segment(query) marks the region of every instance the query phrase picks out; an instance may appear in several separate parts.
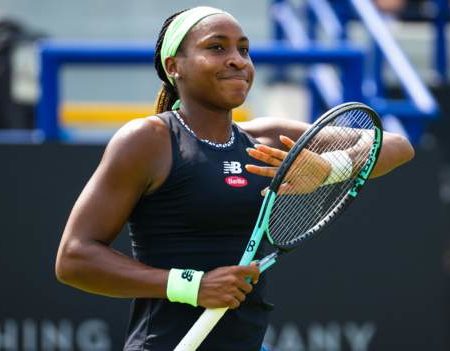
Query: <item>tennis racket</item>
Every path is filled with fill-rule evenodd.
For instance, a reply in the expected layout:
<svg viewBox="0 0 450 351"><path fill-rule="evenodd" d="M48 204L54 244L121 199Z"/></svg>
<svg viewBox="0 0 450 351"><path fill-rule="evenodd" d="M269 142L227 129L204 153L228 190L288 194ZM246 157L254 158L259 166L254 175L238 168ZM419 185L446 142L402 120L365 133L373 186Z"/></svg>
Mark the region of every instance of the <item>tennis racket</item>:
<svg viewBox="0 0 450 351"><path fill-rule="evenodd" d="M361 103L352 102L340 105L330 110L323 115L304 133L290 150L280 166L265 195L255 227L239 264L248 266L252 261L261 241L265 237L274 248L273 252L259 261L259 269L263 272L275 263L280 256L299 247L305 239L316 235L338 217L357 196L369 177L377 161L382 143L382 126L377 113L369 107ZM228 309L227 308L206 309L175 349L177 351L195 351Z"/></svg>

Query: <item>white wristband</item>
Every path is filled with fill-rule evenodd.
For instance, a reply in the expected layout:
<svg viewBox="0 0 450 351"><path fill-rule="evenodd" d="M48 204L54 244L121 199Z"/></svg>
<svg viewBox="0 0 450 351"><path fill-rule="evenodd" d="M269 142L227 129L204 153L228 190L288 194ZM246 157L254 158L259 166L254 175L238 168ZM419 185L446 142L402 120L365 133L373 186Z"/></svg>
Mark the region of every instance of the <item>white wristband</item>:
<svg viewBox="0 0 450 351"><path fill-rule="evenodd" d="M353 163L350 157L347 152L340 150L336 151L321 153L321 157L330 163L331 167L331 171L329 175L322 185L328 185L344 181L350 178L353 170Z"/></svg>
<svg viewBox="0 0 450 351"><path fill-rule="evenodd" d="M195 307L197 306L198 293L200 285L201 279L204 273L203 271L197 271L190 269L171 269L169 273L166 292L167 294L167 298L172 302L178 302L190 304Z"/></svg>

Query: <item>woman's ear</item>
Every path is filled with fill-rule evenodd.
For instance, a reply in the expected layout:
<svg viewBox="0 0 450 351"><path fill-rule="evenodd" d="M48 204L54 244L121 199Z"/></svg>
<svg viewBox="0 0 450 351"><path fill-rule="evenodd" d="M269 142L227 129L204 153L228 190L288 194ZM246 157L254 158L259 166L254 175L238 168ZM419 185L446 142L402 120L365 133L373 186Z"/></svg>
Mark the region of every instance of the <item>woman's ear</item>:
<svg viewBox="0 0 450 351"><path fill-rule="evenodd" d="M176 58L174 57L167 57L165 60L165 64L166 70L169 76L175 79L178 79L179 77L178 69L177 67Z"/></svg>

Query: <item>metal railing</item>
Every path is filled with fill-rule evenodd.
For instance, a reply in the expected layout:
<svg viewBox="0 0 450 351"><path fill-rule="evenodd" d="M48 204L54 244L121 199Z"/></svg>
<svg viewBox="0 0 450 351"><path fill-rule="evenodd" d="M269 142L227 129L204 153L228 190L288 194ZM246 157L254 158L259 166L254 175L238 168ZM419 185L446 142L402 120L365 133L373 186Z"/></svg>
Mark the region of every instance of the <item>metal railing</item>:
<svg viewBox="0 0 450 351"><path fill-rule="evenodd" d="M363 101L373 106L382 115L394 116L400 120L413 142L418 142L426 121L438 116L438 107L433 97L420 79L384 24L384 20L369 0L352 0L333 2L341 5L346 4L347 8L353 8L353 14L349 15L348 11L343 15L332 6L328 0L307 0L303 2L306 13L304 22L299 19L300 8L296 8L286 0L275 0L271 13L274 23L276 42L253 48L251 54L255 64L265 64L278 67L281 74L286 65L309 65L308 83L313 95L313 109L312 116L317 116L320 105L329 107L343 101L356 100ZM68 42L48 40L40 43L41 68L40 77L41 94L37 111L37 131L33 131L39 140L56 140L69 140L72 136L60 123L59 114L61 103L61 68L68 65L152 65L154 50L148 43L130 43ZM369 50L357 47L345 41L347 34L346 23L357 14L378 48L375 52L378 55L374 61L376 66L371 76L366 71ZM383 58L391 65L407 95L406 99L392 100L385 97L382 87L380 63ZM436 43L441 43L438 51L445 51L444 35L445 25L448 19L448 5L445 0L434 0L440 12L436 14ZM332 39L333 45L324 46L318 43L316 36L318 26ZM436 57L436 69L446 75L446 53ZM370 94L364 89L369 83L376 87ZM337 70L331 70L321 64L333 65Z"/></svg>
<svg viewBox="0 0 450 351"><path fill-rule="evenodd" d="M92 43L86 42L72 43L57 41L42 41L40 45L41 73L40 77L41 93L37 113L37 126L43 133L45 140L70 140L70 133L61 126L59 119L59 110L61 103L61 82L60 77L61 69L67 65L143 64L148 65L153 63L154 48L147 43L124 44L120 43ZM300 48L279 44L268 44L252 47L251 55L253 62L257 65L263 64L270 65L290 65L309 64L321 62L336 65L347 76L352 78L346 80L343 86L343 95L346 100L362 100L363 66L363 51L353 46L349 45L333 48L316 45Z"/></svg>
<svg viewBox="0 0 450 351"><path fill-rule="evenodd" d="M366 89L363 98L365 102L370 104L382 115L398 118L412 141L418 142L427 122L438 115L439 109L435 99L420 78L390 32L380 12L376 9L371 0L350 0L336 2L346 10L338 11L328 0L305 0L302 5L296 7L288 0L274 0L271 13L274 24L274 31L276 40L287 40L294 46L307 43L317 42L317 33L319 28L336 45L346 45L347 32L346 28L350 18L356 18L360 20L372 39L375 47L373 51L374 56L369 58L370 50L365 50L365 68L370 67L368 63L372 63L371 72L365 71L364 87L372 87L372 89ZM343 82L351 77L344 75L339 78L332 70L326 71L322 66L310 68L309 83L312 95L312 116L318 115L319 106L327 108L336 103L341 95L339 91L334 91L330 94L330 89L338 90L340 85L335 83ZM384 59L389 63L398 79L406 95L406 99L392 100L385 96L381 65ZM439 51L445 51L442 42L444 26L444 16L437 16L440 22L436 27L437 38L436 45L441 45ZM443 71L445 55L439 53L435 69ZM442 0L434 0L442 9L444 5ZM334 100L328 97L334 95Z"/></svg>

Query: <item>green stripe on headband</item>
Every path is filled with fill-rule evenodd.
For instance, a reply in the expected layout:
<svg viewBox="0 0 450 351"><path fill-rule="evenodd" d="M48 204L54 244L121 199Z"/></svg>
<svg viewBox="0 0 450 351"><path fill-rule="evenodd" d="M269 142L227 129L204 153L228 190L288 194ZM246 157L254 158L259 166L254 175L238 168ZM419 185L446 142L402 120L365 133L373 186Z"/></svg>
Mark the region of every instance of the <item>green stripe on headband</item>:
<svg viewBox="0 0 450 351"><path fill-rule="evenodd" d="M211 15L218 14L223 14L227 12L211 7L201 6L193 8L181 13L177 16L175 18L168 27L164 37L161 49L161 59L162 65L171 84L174 85L174 79L168 75L165 65L165 58L175 56L182 41L191 28L201 20Z"/></svg>

